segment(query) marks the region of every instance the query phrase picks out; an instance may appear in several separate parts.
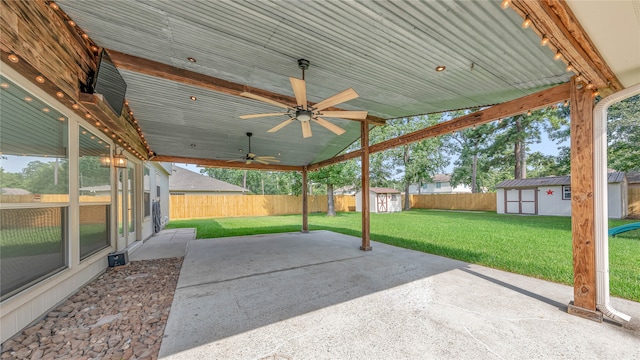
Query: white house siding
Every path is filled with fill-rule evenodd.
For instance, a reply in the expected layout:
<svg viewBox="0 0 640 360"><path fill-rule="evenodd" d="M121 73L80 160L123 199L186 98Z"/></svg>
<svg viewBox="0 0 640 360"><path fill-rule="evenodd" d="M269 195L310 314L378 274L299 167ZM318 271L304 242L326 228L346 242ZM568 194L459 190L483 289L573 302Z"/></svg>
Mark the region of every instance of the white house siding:
<svg viewBox="0 0 640 360"><path fill-rule="evenodd" d="M543 186L536 188L538 199L537 207L538 215L553 216L571 216L571 200L562 200L562 186ZM609 218L621 219L627 216L627 193L622 190L626 188L620 183L608 183L608 214ZM517 199L518 189L499 189L496 193L497 209L497 213L501 214L510 213L520 213L516 203L507 202L511 208L505 209L505 193L507 193L508 199Z"/></svg>
<svg viewBox="0 0 640 360"><path fill-rule="evenodd" d="M561 216L571 216L571 200L562 200L562 186L545 186L537 189L538 193L538 215ZM548 193L552 191L552 195Z"/></svg>

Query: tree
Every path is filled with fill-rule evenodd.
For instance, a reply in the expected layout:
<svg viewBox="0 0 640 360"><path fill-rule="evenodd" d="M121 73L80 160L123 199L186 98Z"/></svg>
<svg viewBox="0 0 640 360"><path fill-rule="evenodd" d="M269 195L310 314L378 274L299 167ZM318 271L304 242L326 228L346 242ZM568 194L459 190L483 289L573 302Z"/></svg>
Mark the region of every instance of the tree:
<svg viewBox="0 0 640 360"><path fill-rule="evenodd" d="M496 134L494 142L488 149L488 154L491 159L491 166L504 166L506 163L513 167L513 177L517 179L527 178L527 157L528 145L541 142L541 135L543 131L547 132L550 138L561 142L568 131L569 126L568 108L553 106L534 111L527 114L521 114L514 117L504 119L497 124L496 129Z"/></svg>
<svg viewBox="0 0 640 360"><path fill-rule="evenodd" d="M343 186L352 185L358 181L357 174L357 166L355 161L351 160L324 167L316 171L309 173L309 179L326 185L328 206L327 216L335 216L334 196L333 192L335 187L339 187Z"/></svg>
<svg viewBox="0 0 640 360"><path fill-rule="evenodd" d="M612 105L608 111L607 127L608 145L608 166L618 171L633 171L640 170L640 129L640 95L637 95Z"/></svg>
<svg viewBox="0 0 640 360"><path fill-rule="evenodd" d="M448 138L450 139L451 151L459 155L458 159L454 162L455 167L451 177L451 182L453 186L460 184L464 184L470 186L473 193L481 192L481 188L486 187L485 175L490 169L489 159L485 153L488 144L491 140L495 131L495 126L492 124L484 124L473 128L468 128L453 134Z"/></svg>
<svg viewBox="0 0 640 360"><path fill-rule="evenodd" d="M448 162L448 158L441 150L443 143L443 138L431 138L387 150L379 159L374 158L374 162L372 168L383 173L382 167L396 168L405 193L404 209L408 210L410 206L409 187L413 183L431 180L432 176L444 169ZM430 115L390 120L384 127L378 127L371 131L371 138L376 142L387 140L437 124L442 118L441 114Z"/></svg>
<svg viewBox="0 0 640 360"><path fill-rule="evenodd" d="M203 168L200 172L205 175L239 186L249 189L253 194L294 194L299 195L301 192L301 174L294 172L279 172L235 169L213 168Z"/></svg>

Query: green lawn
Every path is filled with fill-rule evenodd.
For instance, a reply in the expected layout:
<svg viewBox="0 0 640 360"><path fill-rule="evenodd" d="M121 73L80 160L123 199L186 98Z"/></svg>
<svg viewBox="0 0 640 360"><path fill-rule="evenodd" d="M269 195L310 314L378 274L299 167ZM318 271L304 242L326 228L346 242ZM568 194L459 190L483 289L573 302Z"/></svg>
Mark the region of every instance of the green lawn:
<svg viewBox="0 0 640 360"><path fill-rule="evenodd" d="M456 212L429 210L413 210L390 214L371 214L371 240L376 241L535 277L571 285L573 281L571 236L571 218L565 217L506 215L486 212ZM301 227L301 215L172 221L166 228L197 227L197 237L201 239L234 236L299 231ZM613 295L640 302L640 231L631 231L610 239L610 263L611 291ZM310 214L309 219L309 230L327 230L360 237L361 213L340 213L334 217L328 217L324 214ZM609 227L635 222L632 220L609 220Z"/></svg>

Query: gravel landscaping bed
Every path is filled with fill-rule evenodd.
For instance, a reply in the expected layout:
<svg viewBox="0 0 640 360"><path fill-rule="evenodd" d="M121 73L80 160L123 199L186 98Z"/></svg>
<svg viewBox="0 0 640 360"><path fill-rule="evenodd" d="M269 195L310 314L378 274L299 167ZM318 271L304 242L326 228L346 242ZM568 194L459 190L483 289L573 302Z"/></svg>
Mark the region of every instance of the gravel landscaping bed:
<svg viewBox="0 0 640 360"><path fill-rule="evenodd" d="M96 279L83 287L39 321L3 343L0 359L156 359L159 351L180 271L183 258L171 258L152 260L134 261L124 266L110 268Z"/></svg>

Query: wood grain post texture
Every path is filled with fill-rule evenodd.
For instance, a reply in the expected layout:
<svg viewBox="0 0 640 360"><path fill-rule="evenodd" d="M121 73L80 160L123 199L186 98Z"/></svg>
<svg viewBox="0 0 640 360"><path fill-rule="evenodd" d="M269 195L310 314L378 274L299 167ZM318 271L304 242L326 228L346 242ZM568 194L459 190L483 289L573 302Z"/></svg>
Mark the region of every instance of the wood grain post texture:
<svg viewBox="0 0 640 360"><path fill-rule="evenodd" d="M361 156L362 168L362 183L361 181L362 189L362 244L359 250L368 251L372 250L370 243L370 221L369 176L369 126L366 120L361 123L361 144L362 152Z"/></svg>
<svg viewBox="0 0 640 360"><path fill-rule="evenodd" d="M569 313L594 320L601 320L601 314L596 313L596 275L595 260L594 199L593 126L593 112L594 100L591 91L586 90L583 84L578 85L573 77L571 84L571 184L572 237L573 255L574 281L574 302L567 307Z"/></svg>
<svg viewBox="0 0 640 360"><path fill-rule="evenodd" d="M307 195L308 189L308 173L306 165L302 171L302 230L300 230L304 233L309 233L308 222L308 193Z"/></svg>

